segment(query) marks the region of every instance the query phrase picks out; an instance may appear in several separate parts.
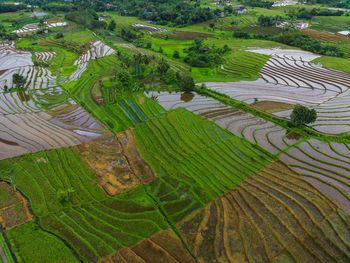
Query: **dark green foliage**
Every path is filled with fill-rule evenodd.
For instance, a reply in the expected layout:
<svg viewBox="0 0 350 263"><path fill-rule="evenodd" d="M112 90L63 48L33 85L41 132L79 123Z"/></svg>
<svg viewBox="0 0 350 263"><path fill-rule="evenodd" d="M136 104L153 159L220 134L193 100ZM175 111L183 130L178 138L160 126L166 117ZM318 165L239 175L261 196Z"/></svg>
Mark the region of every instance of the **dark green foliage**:
<svg viewBox="0 0 350 263"><path fill-rule="evenodd" d="M142 33L139 33L138 31L130 29L122 28L120 32L120 34L121 38L122 38L127 41L131 42L141 37L139 36L142 36Z"/></svg>
<svg viewBox="0 0 350 263"><path fill-rule="evenodd" d="M250 37L249 33L242 31L235 31L233 34L234 37L236 38L249 39Z"/></svg>
<svg viewBox="0 0 350 263"><path fill-rule="evenodd" d="M55 39L60 39L64 37L63 33L61 32L60 32L55 35Z"/></svg>
<svg viewBox="0 0 350 263"><path fill-rule="evenodd" d="M214 46L210 47L205 45L204 44L202 39L195 39L192 45L192 46L187 49L186 48L187 55L184 59L184 63L185 62L192 66L199 67L205 67L216 66L222 63L223 61L223 54L224 54L229 51L229 49L226 45L222 48L218 48Z"/></svg>
<svg viewBox="0 0 350 263"><path fill-rule="evenodd" d="M114 31L116 27L116 23L115 20L111 20L109 24L108 25L108 30L113 31Z"/></svg>
<svg viewBox="0 0 350 263"><path fill-rule="evenodd" d="M277 16L271 17L273 16L266 16L262 15L260 16L259 16L258 20L258 24L261 26L266 27L275 25L279 22L282 21L282 17L281 16Z"/></svg>
<svg viewBox="0 0 350 263"><path fill-rule="evenodd" d="M316 121L317 117L317 114L315 109L310 109L304 106L300 105L296 105L293 110L290 117L291 117L291 121L293 125L298 126L299 126L312 123Z"/></svg>
<svg viewBox="0 0 350 263"><path fill-rule="evenodd" d="M12 78L13 82L14 85L18 88L23 87L25 85L26 81L26 79L22 76L16 73L17 74L14 74Z"/></svg>
<svg viewBox="0 0 350 263"><path fill-rule="evenodd" d="M344 14L344 12L343 11L324 9L319 9L313 8L314 9L309 9L302 7L304 8L293 9L289 9L287 13L289 17L296 19L311 19L316 16L340 16Z"/></svg>
<svg viewBox="0 0 350 263"><path fill-rule="evenodd" d="M193 89L195 86L194 80L191 76L179 73L177 73L176 76L177 84L182 90L189 91L193 90Z"/></svg>
<svg viewBox="0 0 350 263"><path fill-rule="evenodd" d="M158 64L157 69L160 75L163 76L165 75L170 68L170 65L163 59L162 58Z"/></svg>
<svg viewBox="0 0 350 263"><path fill-rule="evenodd" d="M173 53L173 58L180 58L180 54L176 49Z"/></svg>
<svg viewBox="0 0 350 263"><path fill-rule="evenodd" d="M106 22L98 20L98 16L96 12L94 10L88 9L86 10L82 10L71 12L65 15L66 19L74 22L88 28L93 29L97 29L106 28Z"/></svg>
<svg viewBox="0 0 350 263"><path fill-rule="evenodd" d="M256 7L264 8L268 8L268 9L272 7L273 3L273 1L254 0L244 0L243 3L249 6Z"/></svg>
<svg viewBox="0 0 350 263"><path fill-rule="evenodd" d="M344 56L344 52L334 45L330 44L323 43L320 41L312 38L296 30L288 30L284 32L276 35L256 34L251 34L244 32L240 32L234 33L234 37L248 39L246 38L257 39L262 39L269 40L300 48L314 53L329 56L342 57Z"/></svg>
<svg viewBox="0 0 350 263"><path fill-rule="evenodd" d="M15 12L21 10L26 9L26 5L22 4L16 5L12 4L0 3L0 13Z"/></svg>

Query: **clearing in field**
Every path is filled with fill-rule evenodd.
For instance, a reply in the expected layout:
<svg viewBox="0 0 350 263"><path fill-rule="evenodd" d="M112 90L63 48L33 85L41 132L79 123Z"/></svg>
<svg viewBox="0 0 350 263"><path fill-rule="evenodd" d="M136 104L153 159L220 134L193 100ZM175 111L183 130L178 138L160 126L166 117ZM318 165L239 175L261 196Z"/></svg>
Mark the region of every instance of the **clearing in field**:
<svg viewBox="0 0 350 263"><path fill-rule="evenodd" d="M99 139L89 143L82 144L77 147L83 160L88 163L90 167L99 177L99 183L109 195L115 195L128 190L141 184L147 184L154 180L154 175L151 169L141 157L135 144L134 134L132 128L115 136L104 139Z"/></svg>

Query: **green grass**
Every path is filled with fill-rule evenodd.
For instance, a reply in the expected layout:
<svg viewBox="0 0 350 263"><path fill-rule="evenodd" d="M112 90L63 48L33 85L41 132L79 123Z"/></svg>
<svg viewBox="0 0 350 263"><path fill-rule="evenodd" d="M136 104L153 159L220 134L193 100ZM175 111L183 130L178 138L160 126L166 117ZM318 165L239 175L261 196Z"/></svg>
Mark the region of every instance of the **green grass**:
<svg viewBox="0 0 350 263"><path fill-rule="evenodd" d="M38 216L42 216L52 212L56 212L66 207L60 201L58 193L61 190L65 190L69 188L74 188L75 192L69 205L72 206L81 205L82 203L101 200L105 198L104 192L93 182L95 175L85 166L73 149L66 149L46 151L28 155L12 159L5 160L1 162L1 168L6 169L15 168L16 174L14 181L15 185L19 187L29 198L34 212Z"/></svg>
<svg viewBox="0 0 350 263"><path fill-rule="evenodd" d="M151 165L157 173L165 173L182 182L186 182L188 186L192 186L193 190L193 196L205 203L210 201L221 195L234 187L247 177L251 175L269 163L273 159L270 156L246 141L241 139L222 129L215 124L205 119L183 109L172 111L158 119L153 119L137 126L135 130L136 132L137 144L144 157Z"/></svg>
<svg viewBox="0 0 350 263"><path fill-rule="evenodd" d="M19 262L41 262L64 263L79 262L76 258L66 245L61 240L54 236L42 230L36 226L33 222L29 222L29 223L15 227L7 232L9 237L10 241L15 249L15 253Z"/></svg>
<svg viewBox="0 0 350 263"><path fill-rule="evenodd" d="M327 68L341 71L350 73L350 60L348 59L343 58L331 57L324 56L313 60L313 63L319 63L323 66Z"/></svg>
<svg viewBox="0 0 350 263"><path fill-rule="evenodd" d="M31 15L33 13L27 12L23 12L22 11L18 12L4 13L0 14L0 24L4 26L6 30L11 31L22 27L25 25L32 23L36 23L40 20L36 18L32 18ZM16 27L12 26L13 22L14 22L18 23Z"/></svg>
<svg viewBox="0 0 350 263"><path fill-rule="evenodd" d="M349 16L317 16L312 19L311 28L318 30L332 32L334 33L345 30L350 30L350 20Z"/></svg>

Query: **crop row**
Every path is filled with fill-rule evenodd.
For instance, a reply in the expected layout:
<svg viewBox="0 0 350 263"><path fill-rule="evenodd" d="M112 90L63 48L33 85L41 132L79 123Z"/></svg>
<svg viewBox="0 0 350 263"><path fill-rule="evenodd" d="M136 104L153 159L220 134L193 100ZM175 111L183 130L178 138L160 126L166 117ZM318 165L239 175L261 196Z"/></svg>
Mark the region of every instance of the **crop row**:
<svg viewBox="0 0 350 263"><path fill-rule="evenodd" d="M204 209L188 218L178 225L182 235L199 261L208 262L218 261L223 262L272 262L277 261L300 262L348 262L350 257L349 224L346 220L343 213L337 211L337 207L311 186L291 171L281 163L276 163L252 176L222 197L211 203Z"/></svg>

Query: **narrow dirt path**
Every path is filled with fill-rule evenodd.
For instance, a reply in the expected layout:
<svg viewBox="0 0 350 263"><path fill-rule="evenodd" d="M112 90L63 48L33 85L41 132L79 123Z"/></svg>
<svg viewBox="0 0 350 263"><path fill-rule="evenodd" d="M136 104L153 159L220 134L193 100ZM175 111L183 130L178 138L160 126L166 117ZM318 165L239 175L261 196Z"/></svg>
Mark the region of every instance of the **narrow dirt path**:
<svg viewBox="0 0 350 263"><path fill-rule="evenodd" d="M6 258L5 252L2 246L0 244L0 256L3 263L8 263L7 256Z"/></svg>

